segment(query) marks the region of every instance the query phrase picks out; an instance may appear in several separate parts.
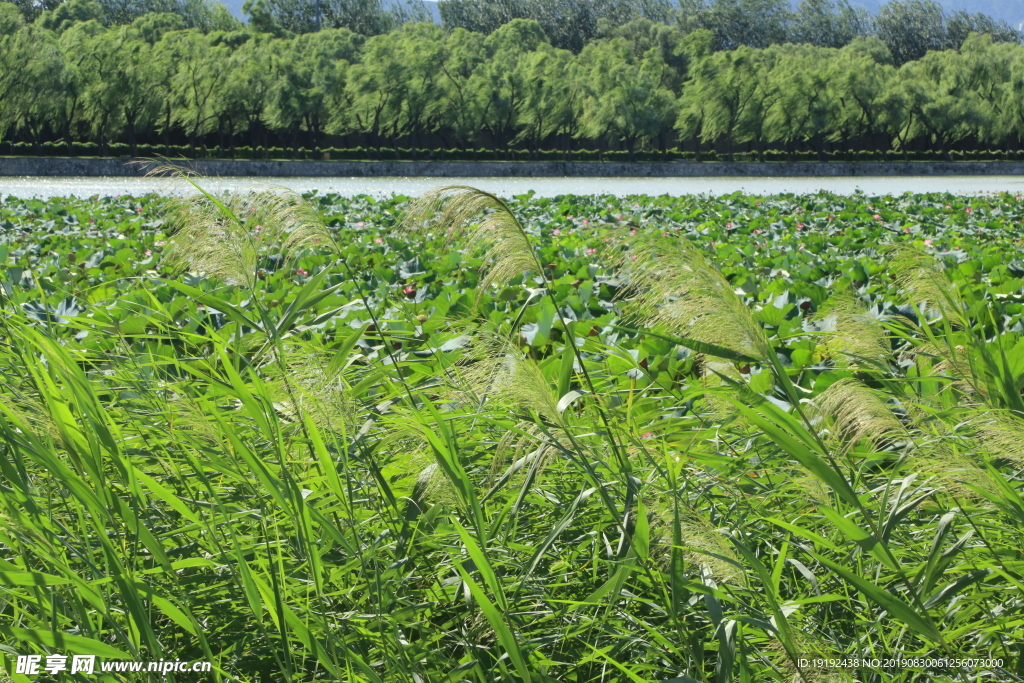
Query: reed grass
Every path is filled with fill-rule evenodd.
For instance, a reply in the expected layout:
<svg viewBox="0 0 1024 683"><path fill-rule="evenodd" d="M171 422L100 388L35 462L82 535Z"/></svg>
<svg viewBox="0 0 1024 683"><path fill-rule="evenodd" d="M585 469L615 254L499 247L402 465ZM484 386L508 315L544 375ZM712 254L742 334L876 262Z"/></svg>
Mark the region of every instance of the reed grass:
<svg viewBox="0 0 1024 683"><path fill-rule="evenodd" d="M212 674L168 674L173 681L664 682L1022 680L1024 629L1020 382L980 307L919 257L900 259L911 305L927 294L947 315L875 322L849 306L835 308L831 347L850 378L814 394L799 386L771 339L709 262L674 236L644 235L619 247L637 313L629 328L700 355L676 383L659 382L623 348L600 342L561 317L561 349L542 359L521 348L519 316L474 337L472 346L406 356L376 322L328 339L316 333L323 278L296 287L287 306L271 306L253 265L273 250L253 246L253 229L237 213L255 207L277 242L298 249L326 235L298 201L248 197L218 205L205 196L180 211L177 256L184 268L235 280L248 288L251 304L243 308L179 280L173 287L228 316L222 329L184 332L167 305L154 300L148 331L130 341L111 334L100 352L67 344L68 331L104 332L84 316L57 330L4 303L0 354L0 643L6 653L92 653L108 658L209 660ZM544 265L507 206L480 192L459 188L437 191L411 212L424 244L468 232L471 247L492 248L487 287ZM820 658L997 661L964 666L815 665ZM366 295L355 300L375 322L404 309ZM107 680L155 680L121 674Z"/></svg>

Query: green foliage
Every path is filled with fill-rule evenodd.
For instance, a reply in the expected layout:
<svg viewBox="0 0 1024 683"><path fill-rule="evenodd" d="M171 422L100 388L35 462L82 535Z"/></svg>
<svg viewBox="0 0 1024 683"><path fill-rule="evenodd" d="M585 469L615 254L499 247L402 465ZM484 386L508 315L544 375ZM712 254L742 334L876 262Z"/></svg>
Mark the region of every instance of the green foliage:
<svg viewBox="0 0 1024 683"><path fill-rule="evenodd" d="M1014 195L792 196L515 198L507 203L465 187L436 191L411 214L409 200L274 195L6 200L0 206L0 434L0 638L7 653L95 653L102 658L209 660L212 680L722 681L735 680L1014 680L1020 669L1024 343L1024 263L1020 240L1024 201ZM982 659L954 667L941 664L872 665L870 659ZM819 658L858 659L847 668L815 665Z"/></svg>
<svg viewBox="0 0 1024 683"><path fill-rule="evenodd" d="M250 17L250 25L257 31L278 35L310 33L326 29L344 29L366 36L374 36L394 30L408 22L429 22L425 9L410 2L389 3L387 7L379 0L247 0L243 8Z"/></svg>
<svg viewBox="0 0 1024 683"><path fill-rule="evenodd" d="M462 28L488 35L513 20L535 21L553 46L578 53L590 42L615 27L639 19L668 23L672 20L674 3L668 0L488 0L481 2L470 0L440 0L438 7L443 24L448 28Z"/></svg>
<svg viewBox="0 0 1024 683"><path fill-rule="evenodd" d="M782 38L722 38L715 23L728 14L751 30L768 30L775 16L793 18L781 6L717 2L670 26L646 16L656 11L624 10L623 21L605 21L592 39L566 50L551 26L573 26L572 21L517 17L478 32L401 19L371 30L357 22L334 20L318 31L284 27L271 9L256 9L251 27L195 19L183 10L112 16L112 6L75 0L43 13L34 24L25 24L11 6L0 29L0 142L31 143L31 154L42 154L45 144L63 144L66 154L75 154L79 142L96 142L102 155L121 143L135 156L145 145L163 155L184 145L186 157L203 158L203 146L235 158L266 157L258 148L291 148L287 156L305 157L301 150L373 148L372 158L419 156L418 149L446 149L443 158L499 158L542 158L545 148L564 160L604 159L619 154L623 159L734 158L738 152L767 160L775 149L790 159L895 150L905 157L935 150L951 161L957 152L1022 148L1024 49L1015 36L976 18L959 20L957 38L944 38L913 60L886 35L866 36L839 21L857 22L849 7L807 2L799 11L803 45L781 44Z"/></svg>

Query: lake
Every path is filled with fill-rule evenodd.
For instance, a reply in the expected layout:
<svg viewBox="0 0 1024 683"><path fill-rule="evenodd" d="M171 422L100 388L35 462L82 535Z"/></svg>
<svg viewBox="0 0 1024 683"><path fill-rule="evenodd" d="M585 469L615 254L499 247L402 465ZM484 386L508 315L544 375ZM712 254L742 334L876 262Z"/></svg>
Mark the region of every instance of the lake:
<svg viewBox="0 0 1024 683"><path fill-rule="evenodd" d="M506 197L533 191L539 196L609 194L617 196L644 195L729 194L737 191L762 195L787 193L808 194L825 191L841 194L865 193L870 196L932 192L949 192L963 195L994 192L1024 193L1024 176L908 176L904 177L684 178L615 178L593 177L509 178L435 178L413 177L347 178L208 178L203 181L207 189L219 191L280 187L302 192L336 193L345 196L367 194L377 196L400 194L416 196L433 187L447 183L473 186ZM47 198L66 196L85 197L103 195L190 192L190 187L168 179L137 177L0 177L0 195Z"/></svg>

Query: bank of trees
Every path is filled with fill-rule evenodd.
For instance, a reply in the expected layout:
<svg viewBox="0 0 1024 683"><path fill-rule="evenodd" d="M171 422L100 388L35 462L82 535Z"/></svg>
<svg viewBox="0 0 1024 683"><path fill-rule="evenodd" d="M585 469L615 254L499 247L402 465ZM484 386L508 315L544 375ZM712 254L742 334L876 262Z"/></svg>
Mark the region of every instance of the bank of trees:
<svg viewBox="0 0 1024 683"><path fill-rule="evenodd" d="M179 14L149 13L126 24L107 25L95 18L56 26L44 12L32 23L13 5L0 2L0 140L42 144L94 141L103 154L111 143L220 147L364 147L379 155L397 147L511 150L642 150L764 154L765 150L934 150L945 155L959 149L1019 149L1024 138L1024 46L982 33L969 33L955 49L932 50L900 65L880 36L856 36L841 47L788 43L720 50L714 30L636 19L585 45L578 54L552 45L538 21L514 19L488 34L415 22L369 37L341 28L284 36L242 29L204 31L185 27Z"/></svg>

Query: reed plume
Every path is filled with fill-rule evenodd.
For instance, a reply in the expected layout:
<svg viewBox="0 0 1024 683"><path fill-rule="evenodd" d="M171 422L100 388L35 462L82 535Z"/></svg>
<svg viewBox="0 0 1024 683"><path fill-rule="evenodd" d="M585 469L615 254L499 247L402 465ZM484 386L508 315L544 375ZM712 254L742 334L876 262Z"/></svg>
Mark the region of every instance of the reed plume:
<svg viewBox="0 0 1024 683"><path fill-rule="evenodd" d="M891 354L890 346L884 330L878 323L877 319L862 307L853 297L833 296L817 317L824 324L829 333L825 336L824 345L836 366L883 370L887 369Z"/></svg>
<svg viewBox="0 0 1024 683"><path fill-rule="evenodd" d="M440 228L444 244L449 247L461 243L468 252L486 252L488 261L479 289L479 296L485 294L491 285L501 285L528 271L541 275L544 270L535 253L524 228L504 201L493 194L467 186L451 185L431 189L410 206L403 223L404 229L428 233L431 228Z"/></svg>
<svg viewBox="0 0 1024 683"><path fill-rule="evenodd" d="M721 273L713 267L694 245L686 239L645 236L632 244L621 263L622 272L629 283L621 297L629 300L630 308L649 326L663 328L675 335L725 348L761 360L770 356L770 344L762 328L753 318L751 312Z"/></svg>
<svg viewBox="0 0 1024 683"><path fill-rule="evenodd" d="M835 429L834 436L843 444L843 448L848 450L865 440L873 442L877 446L886 445L910 439L906 428L885 402L880 395L855 379L848 378L839 380L826 389L813 403L819 415L829 420Z"/></svg>
<svg viewBox="0 0 1024 683"><path fill-rule="evenodd" d="M908 301L916 307L925 303L930 304L942 312L954 327L965 328L969 327L965 304L959 290L952 284L941 262L929 255L906 248L899 248L888 252L889 267L891 272L895 274L897 286Z"/></svg>
<svg viewBox="0 0 1024 683"><path fill-rule="evenodd" d="M266 262L274 261L274 268L286 267L284 260L302 247L327 247L336 250L336 246L322 219L313 207L295 192L283 189L231 194L218 197L202 190L190 177L182 175L184 179L201 191L197 195L174 200L170 208L169 239L164 262L177 272L190 269L209 277L252 290L256 288L261 258Z"/></svg>
<svg viewBox="0 0 1024 683"><path fill-rule="evenodd" d="M554 424L562 424L562 414L558 409L559 398L536 361L526 356L523 350L507 337L493 330L480 330L469 353L449 374L447 385L454 394L476 406L522 408L535 411L547 421Z"/></svg>

